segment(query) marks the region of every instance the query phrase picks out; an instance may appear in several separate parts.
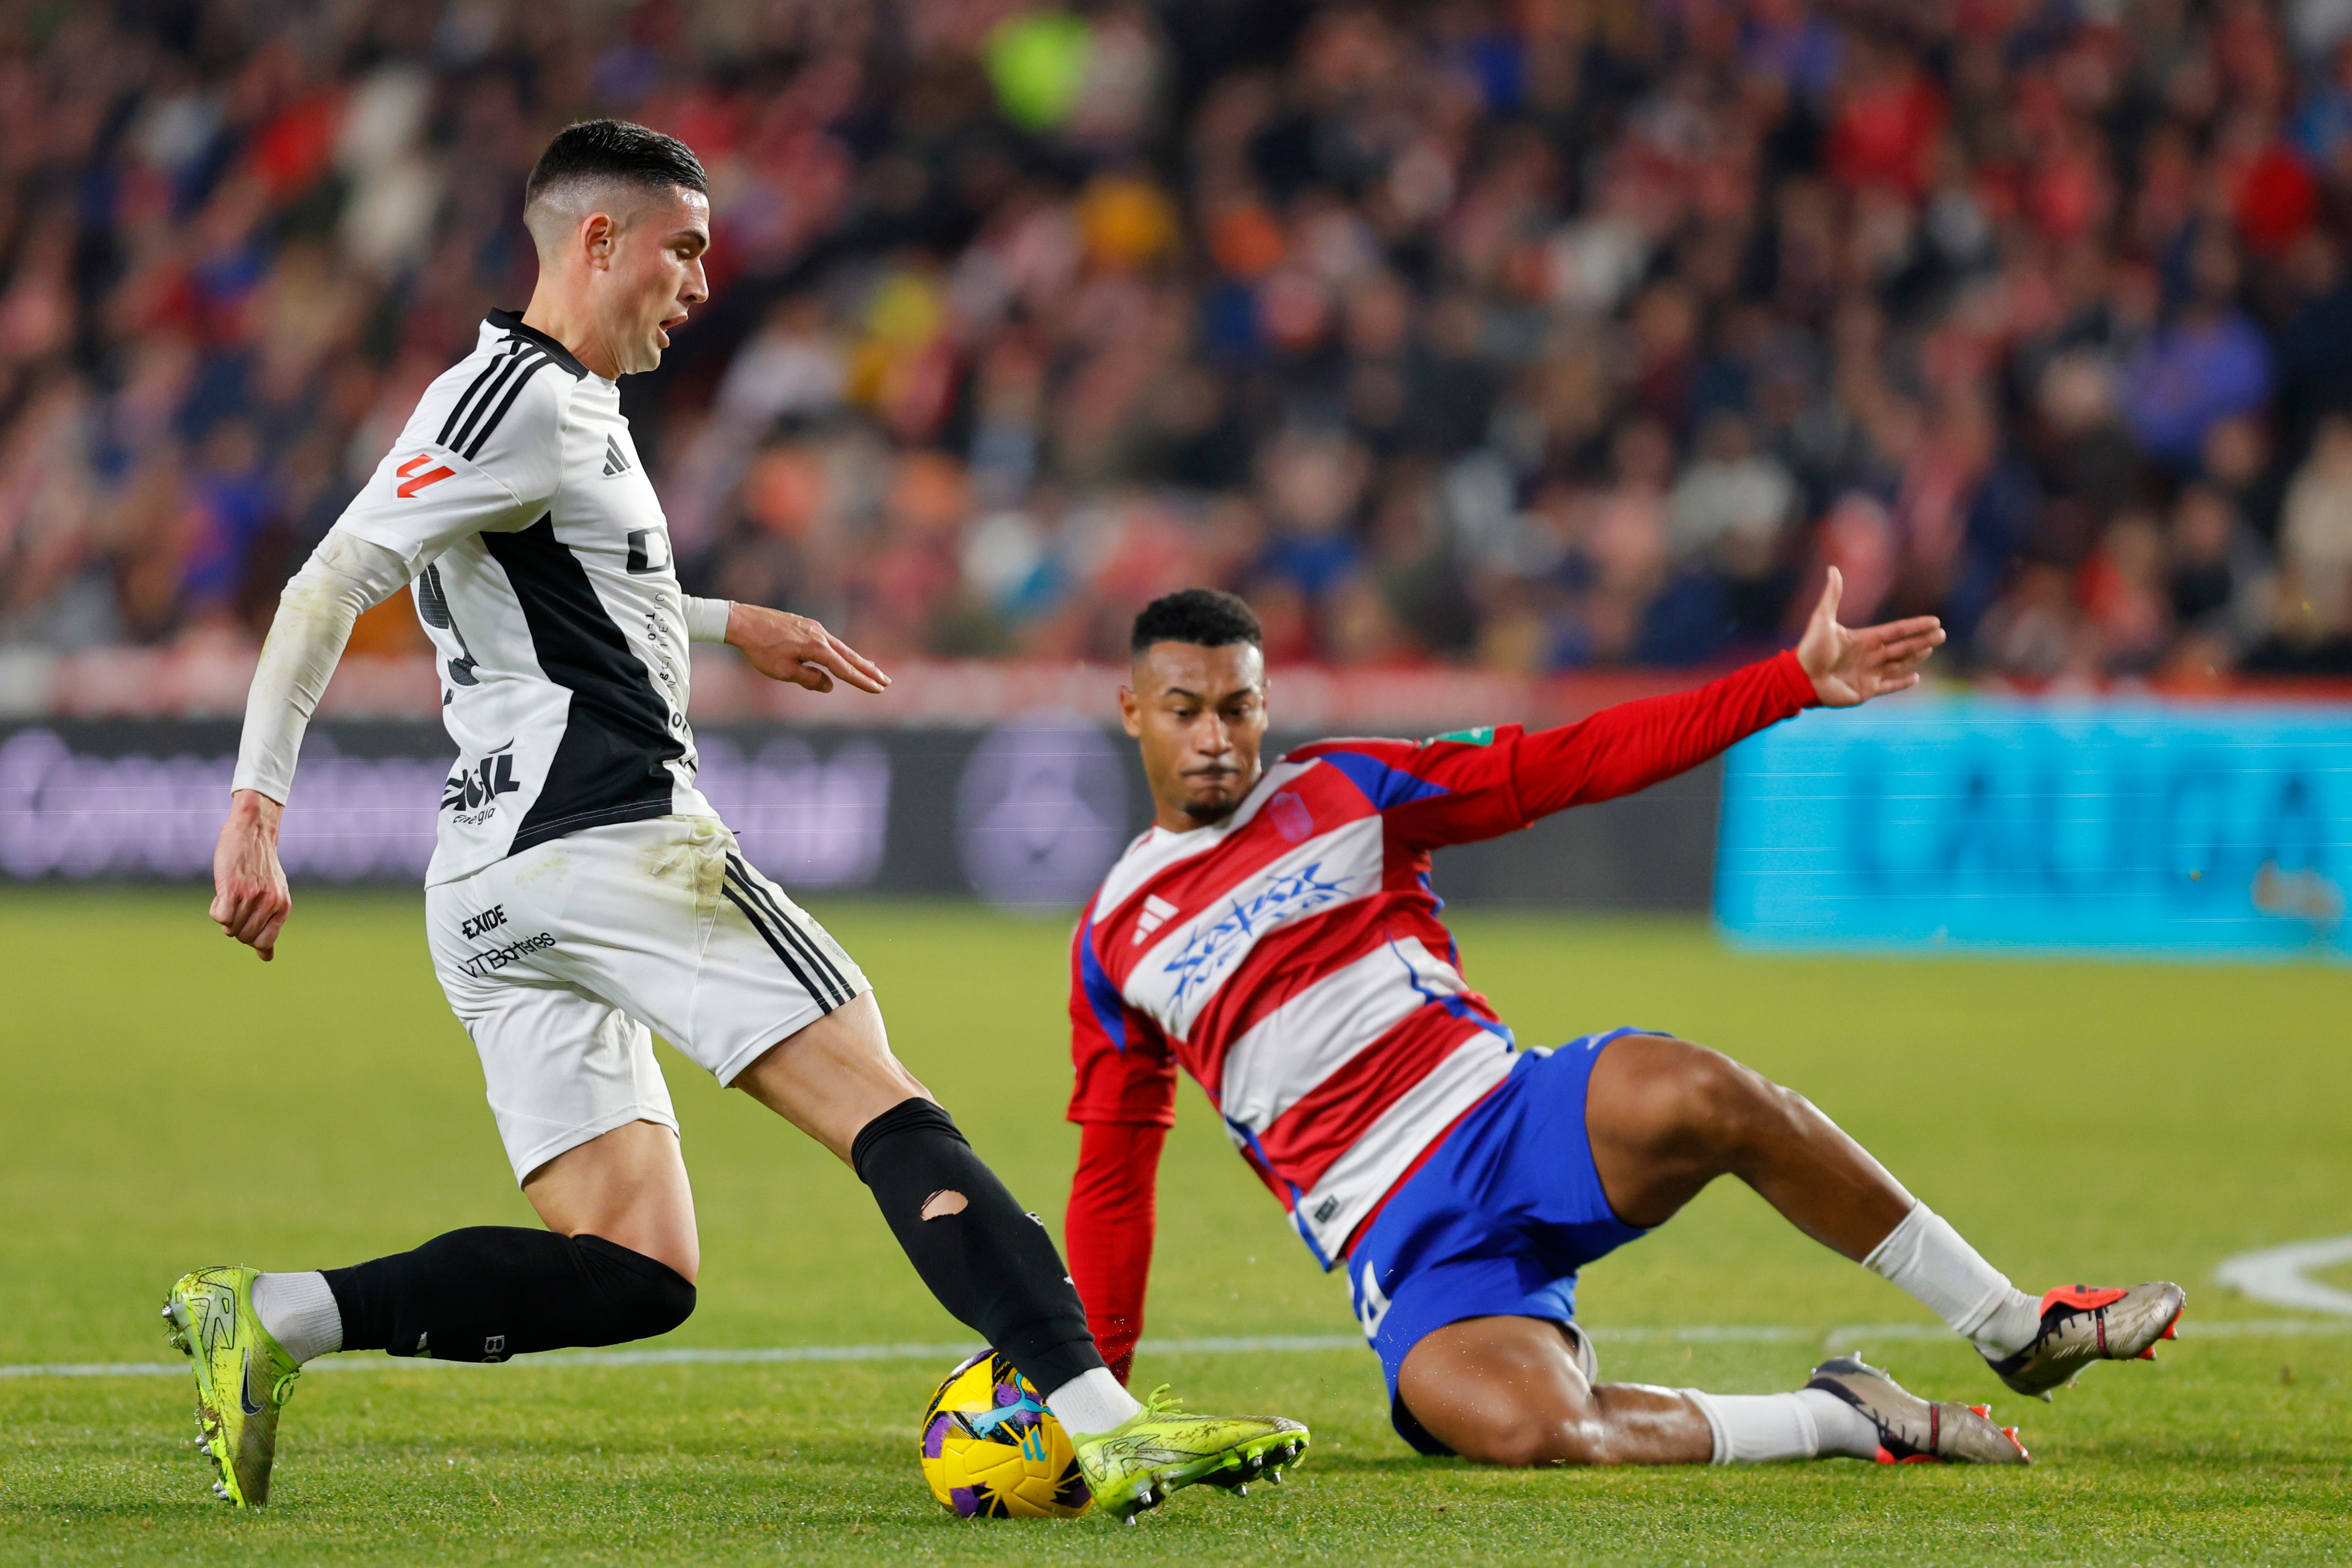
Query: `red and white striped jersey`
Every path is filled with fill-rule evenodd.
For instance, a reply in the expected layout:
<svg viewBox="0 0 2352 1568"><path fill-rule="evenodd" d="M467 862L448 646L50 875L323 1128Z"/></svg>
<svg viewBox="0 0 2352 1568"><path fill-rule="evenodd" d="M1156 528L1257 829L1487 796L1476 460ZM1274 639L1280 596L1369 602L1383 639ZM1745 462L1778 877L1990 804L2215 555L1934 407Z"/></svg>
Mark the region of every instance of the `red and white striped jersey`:
<svg viewBox="0 0 2352 1568"><path fill-rule="evenodd" d="M1318 1260L1331 1268L1355 1230L1447 1129L1507 1076L1516 1046L1487 1000L1466 984L1429 877L1433 849L1505 834L1570 804L1629 792L1685 768L1813 700L1810 680L1788 653L1690 693L1611 708L1580 724L1528 735L1516 725L1412 741L1343 738L1305 746L1272 766L1229 819L1181 834L1154 827L1130 844L1081 917L1073 946L1074 1122L1171 1124L1178 1067L1201 1082L1238 1148L1280 1200Z"/></svg>

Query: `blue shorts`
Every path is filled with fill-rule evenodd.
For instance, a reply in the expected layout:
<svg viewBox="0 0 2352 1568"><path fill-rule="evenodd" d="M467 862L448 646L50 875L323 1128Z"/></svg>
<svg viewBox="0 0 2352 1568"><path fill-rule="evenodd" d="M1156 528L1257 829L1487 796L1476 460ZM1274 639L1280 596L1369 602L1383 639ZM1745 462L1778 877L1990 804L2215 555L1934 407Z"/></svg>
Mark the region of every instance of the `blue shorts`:
<svg viewBox="0 0 2352 1568"><path fill-rule="evenodd" d="M1621 1028L1571 1040L1553 1051L1526 1052L1499 1087L1447 1134L1426 1162L1389 1200L1350 1250L1347 1266L1358 1318L1381 1364L1396 1429L1416 1450L1439 1456L1450 1451L1423 1430L1397 1396L1397 1382L1404 1357L1421 1338L1453 1322L1485 1316L1523 1316L1573 1322L1575 1287L1580 1268L1645 1233L1618 1218L1606 1199L1592 1155L1584 1113L1590 1072L1602 1048L1622 1036L1651 1031Z"/></svg>

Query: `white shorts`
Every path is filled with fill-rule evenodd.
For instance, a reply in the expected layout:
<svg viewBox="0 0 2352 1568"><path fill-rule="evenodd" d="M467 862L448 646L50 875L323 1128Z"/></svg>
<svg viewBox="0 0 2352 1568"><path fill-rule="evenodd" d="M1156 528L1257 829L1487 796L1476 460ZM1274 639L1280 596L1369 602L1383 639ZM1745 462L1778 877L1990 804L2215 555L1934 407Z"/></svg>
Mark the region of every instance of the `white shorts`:
<svg viewBox="0 0 2352 1568"><path fill-rule="evenodd" d="M584 830L531 848L467 877L426 889L428 938L442 988L481 1056L488 1100L518 1183L562 1153L635 1119L677 1127L671 1101L651 1046L653 1030L727 1084L769 1048L871 988L859 968L821 926L743 860L732 833L714 818L672 817Z"/></svg>

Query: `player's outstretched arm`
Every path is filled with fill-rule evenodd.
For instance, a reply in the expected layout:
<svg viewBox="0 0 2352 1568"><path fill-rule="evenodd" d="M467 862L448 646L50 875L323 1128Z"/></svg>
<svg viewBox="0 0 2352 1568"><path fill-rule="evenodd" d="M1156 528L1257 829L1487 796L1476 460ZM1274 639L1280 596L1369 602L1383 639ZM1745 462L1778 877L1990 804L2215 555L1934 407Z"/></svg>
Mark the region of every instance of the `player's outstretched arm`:
<svg viewBox="0 0 2352 1568"><path fill-rule="evenodd" d="M741 650L754 668L772 678L797 685L817 693L831 693L837 679L858 690L878 695L888 688L891 679L877 665L811 618L739 601L729 605L725 641Z"/></svg>
<svg viewBox="0 0 2352 1568"><path fill-rule="evenodd" d="M1924 615L1856 630L1839 624L1837 612L1843 591L1842 573L1833 565L1828 570L1824 590L1795 652L1822 706L1851 706L1917 685L1920 667L1947 636L1937 618Z"/></svg>
<svg viewBox="0 0 2352 1568"><path fill-rule="evenodd" d="M1507 747L1461 744L1451 737L1427 742L1412 770L1443 788L1390 809L1389 817L1413 840L1430 845L1469 841L1512 831L1559 810L1630 794L1683 772L1809 706L1849 706L1917 685L1919 667L1947 638L1936 617L1916 617L1857 630L1838 622L1843 575L1834 567L1798 647L1690 691L1614 705L1574 724L1525 734Z"/></svg>

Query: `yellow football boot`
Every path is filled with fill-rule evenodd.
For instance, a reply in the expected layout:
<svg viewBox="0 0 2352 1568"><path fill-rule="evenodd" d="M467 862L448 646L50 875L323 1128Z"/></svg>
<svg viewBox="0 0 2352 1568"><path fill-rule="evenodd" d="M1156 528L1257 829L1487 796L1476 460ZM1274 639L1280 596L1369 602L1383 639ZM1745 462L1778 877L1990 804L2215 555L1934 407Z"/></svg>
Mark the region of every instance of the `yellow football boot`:
<svg viewBox="0 0 2352 1568"><path fill-rule="evenodd" d="M301 1368L264 1329L252 1310L251 1292L257 1270L219 1265L184 1275L172 1288L162 1309L173 1344L191 1358L196 1385L197 1449L214 1461L220 1474L212 1488L216 1495L240 1507L257 1507L267 1501L279 1413Z"/></svg>
<svg viewBox="0 0 2352 1568"><path fill-rule="evenodd" d="M1140 1511L1160 1505L1172 1491L1204 1480L1244 1494L1249 1482L1261 1477L1275 1484L1282 1480L1281 1467L1297 1463L1311 1440L1307 1427L1282 1417L1220 1417L1182 1414L1164 1385L1153 1391L1141 1410L1108 1433L1071 1435L1077 1460L1097 1506L1130 1526Z"/></svg>

